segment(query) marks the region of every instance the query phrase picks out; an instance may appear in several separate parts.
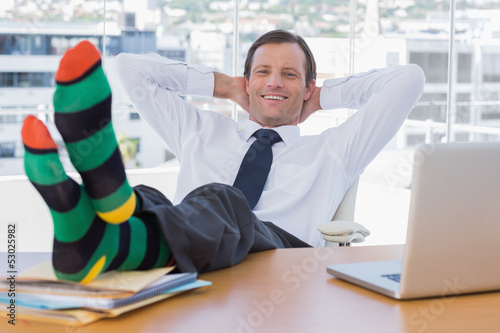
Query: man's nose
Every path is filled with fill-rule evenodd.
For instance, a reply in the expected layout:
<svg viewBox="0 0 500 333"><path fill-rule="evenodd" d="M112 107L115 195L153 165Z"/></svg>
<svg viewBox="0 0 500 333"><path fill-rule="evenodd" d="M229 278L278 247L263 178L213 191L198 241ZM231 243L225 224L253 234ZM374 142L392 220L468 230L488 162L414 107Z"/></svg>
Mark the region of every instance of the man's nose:
<svg viewBox="0 0 500 333"><path fill-rule="evenodd" d="M267 82L267 86L270 87L274 88L277 87L282 87L283 85L283 81L281 75L278 73L271 73L268 77Z"/></svg>

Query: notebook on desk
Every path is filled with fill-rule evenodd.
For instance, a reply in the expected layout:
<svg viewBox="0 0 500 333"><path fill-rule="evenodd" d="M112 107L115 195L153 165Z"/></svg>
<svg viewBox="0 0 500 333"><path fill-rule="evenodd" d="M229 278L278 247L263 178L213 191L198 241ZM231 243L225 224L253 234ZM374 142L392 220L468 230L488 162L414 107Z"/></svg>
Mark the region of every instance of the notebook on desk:
<svg viewBox="0 0 500 333"><path fill-rule="evenodd" d="M480 292L500 290L500 204L500 143L455 143L451 144L424 145L416 149L406 244L402 260L344 264L327 266L327 271L334 276L391 297L399 299L452 296Z"/></svg>

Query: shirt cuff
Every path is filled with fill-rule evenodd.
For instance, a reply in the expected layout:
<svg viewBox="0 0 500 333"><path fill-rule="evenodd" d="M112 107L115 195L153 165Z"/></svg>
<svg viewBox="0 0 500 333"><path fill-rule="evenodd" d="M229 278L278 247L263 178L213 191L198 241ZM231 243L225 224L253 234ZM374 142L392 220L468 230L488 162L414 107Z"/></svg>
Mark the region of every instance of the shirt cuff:
<svg viewBox="0 0 500 333"><path fill-rule="evenodd" d="M214 77L213 70L209 67L198 65L189 65L188 70L188 84L186 94L191 95L206 97L213 97L214 87Z"/></svg>

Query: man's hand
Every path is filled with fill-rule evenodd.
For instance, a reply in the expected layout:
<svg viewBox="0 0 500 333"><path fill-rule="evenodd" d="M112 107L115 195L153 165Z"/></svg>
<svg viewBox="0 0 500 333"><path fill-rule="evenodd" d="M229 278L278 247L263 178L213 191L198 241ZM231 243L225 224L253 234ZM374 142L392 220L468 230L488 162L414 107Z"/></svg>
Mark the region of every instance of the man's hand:
<svg viewBox="0 0 500 333"><path fill-rule="evenodd" d="M313 93L310 98L306 101L304 102L302 110L300 115L299 122L300 123L304 122L310 115L319 110L321 110L320 101L320 95L321 87L316 86L314 89Z"/></svg>
<svg viewBox="0 0 500 333"><path fill-rule="evenodd" d="M218 72L214 72L214 92L213 96L217 98L228 99L232 100L239 105L247 112L249 112L249 97L246 91L246 85L244 77L240 76L236 77L232 77Z"/></svg>

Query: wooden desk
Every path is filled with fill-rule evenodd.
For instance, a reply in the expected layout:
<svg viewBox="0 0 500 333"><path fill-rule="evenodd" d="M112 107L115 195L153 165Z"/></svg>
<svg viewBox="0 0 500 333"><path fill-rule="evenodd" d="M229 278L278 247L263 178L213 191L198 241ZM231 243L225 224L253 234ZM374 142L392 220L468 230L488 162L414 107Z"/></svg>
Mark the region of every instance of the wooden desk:
<svg viewBox="0 0 500 333"><path fill-rule="evenodd" d="M123 315L114 319L105 319L81 328L46 325L22 320L22 313L18 313L16 326L7 325L5 317L1 320L0 328L2 332L135 332L196 332L237 333L268 332L464 332L500 332L500 292L463 296L446 299L433 299L410 301L396 301L336 279L326 273L326 265L339 263L391 259L399 259L402 255L403 246L378 246L373 247L286 249L268 251L249 255L243 263L231 268L201 275L203 279L213 281L213 286L184 294Z"/></svg>

